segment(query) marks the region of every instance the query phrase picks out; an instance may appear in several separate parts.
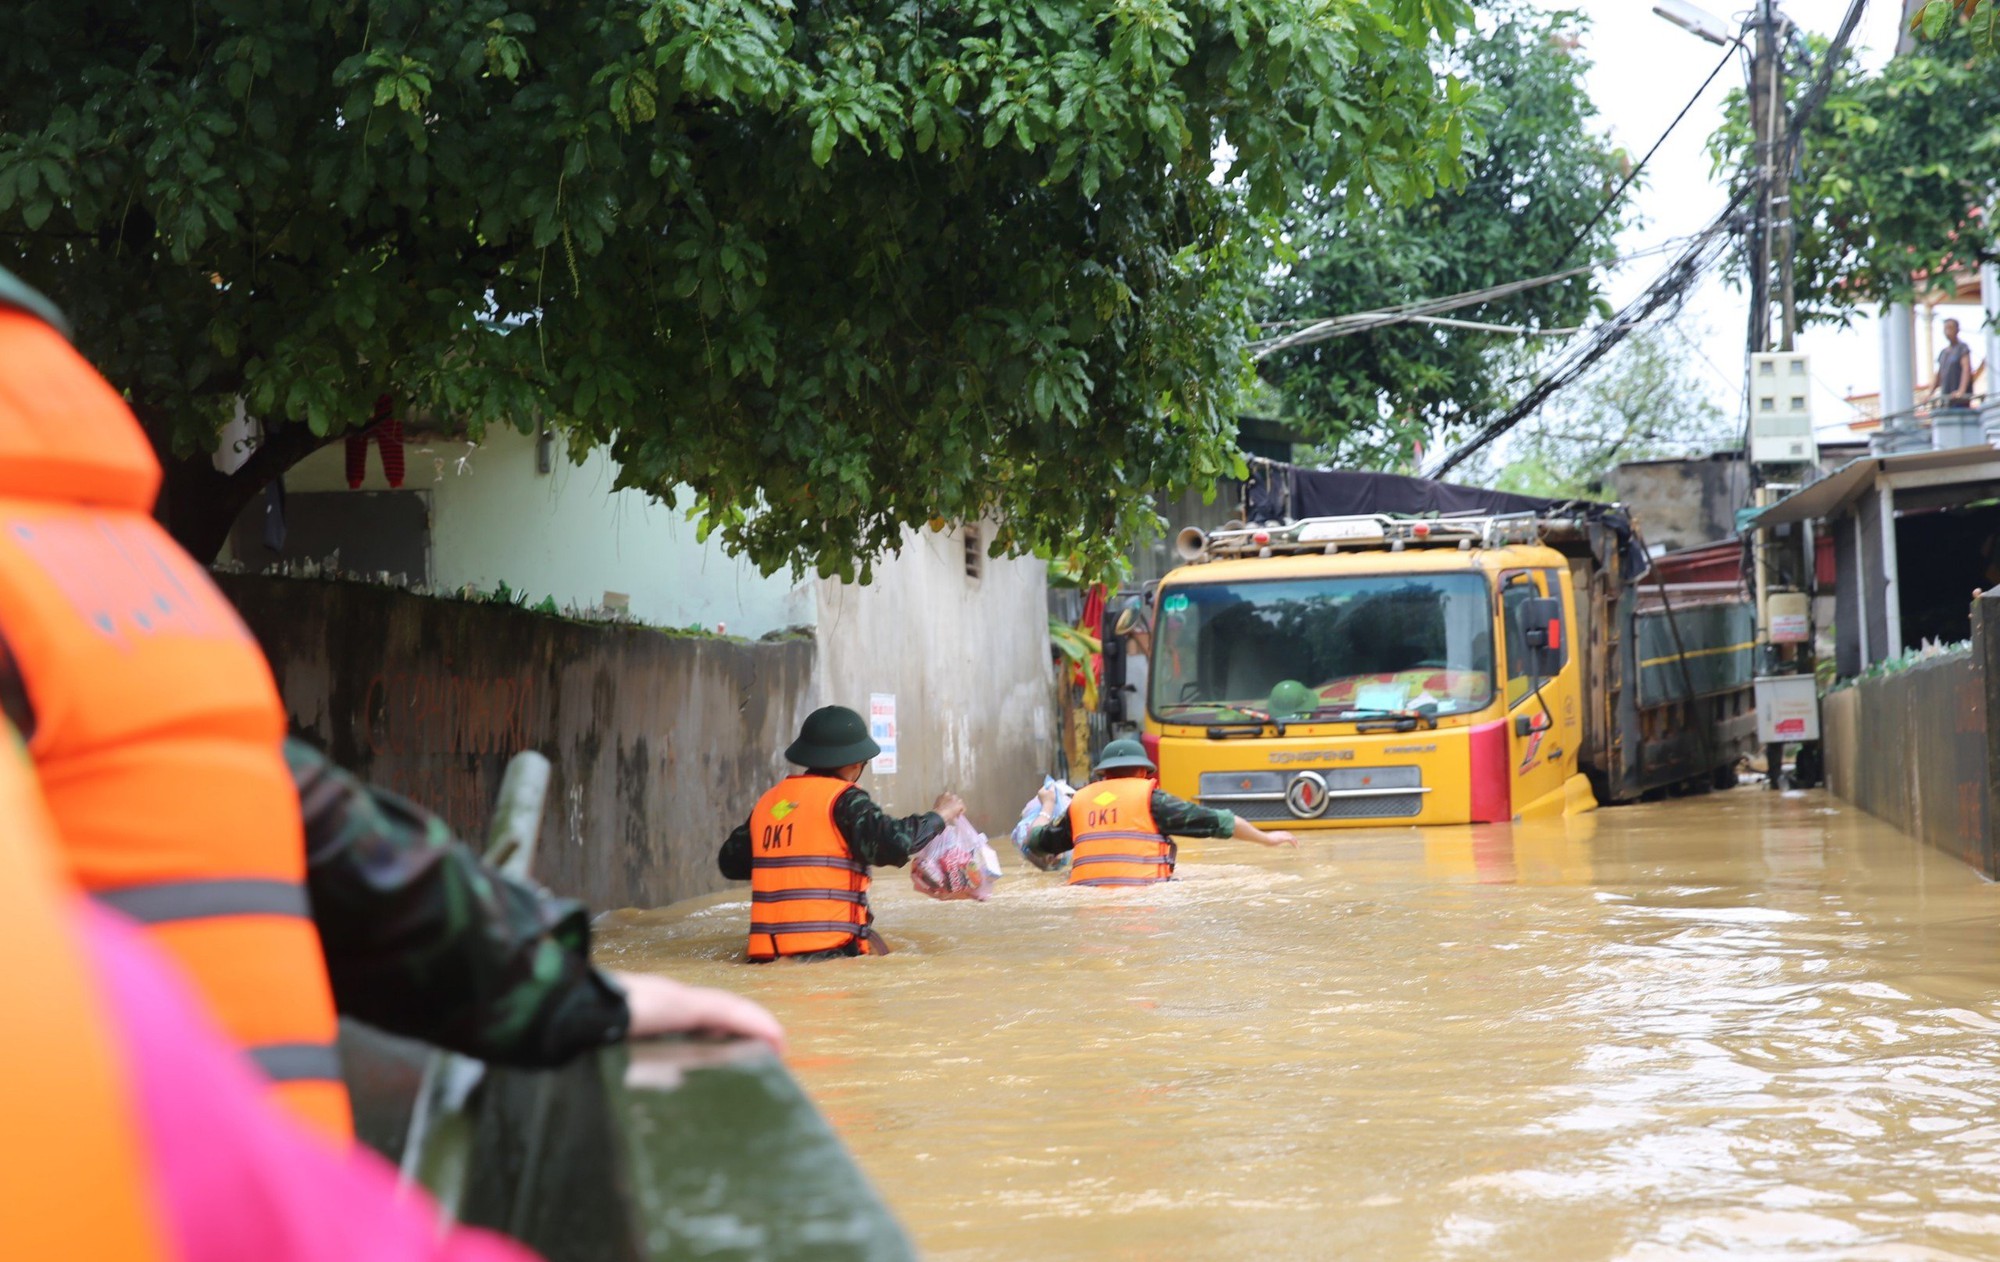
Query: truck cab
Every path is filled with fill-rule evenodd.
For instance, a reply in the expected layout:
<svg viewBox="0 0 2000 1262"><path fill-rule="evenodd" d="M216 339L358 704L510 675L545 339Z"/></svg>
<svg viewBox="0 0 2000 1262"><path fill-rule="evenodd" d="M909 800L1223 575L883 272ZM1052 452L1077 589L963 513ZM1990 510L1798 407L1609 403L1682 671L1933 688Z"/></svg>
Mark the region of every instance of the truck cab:
<svg viewBox="0 0 2000 1262"><path fill-rule="evenodd" d="M1579 766L1585 723L1583 654L1571 650L1578 609L1570 558L1527 531L1477 523L1337 517L1203 538L1188 564L1165 575L1156 590L1145 726L1167 792L1256 821L1295 829L1472 823L1577 813L1597 806Z"/></svg>

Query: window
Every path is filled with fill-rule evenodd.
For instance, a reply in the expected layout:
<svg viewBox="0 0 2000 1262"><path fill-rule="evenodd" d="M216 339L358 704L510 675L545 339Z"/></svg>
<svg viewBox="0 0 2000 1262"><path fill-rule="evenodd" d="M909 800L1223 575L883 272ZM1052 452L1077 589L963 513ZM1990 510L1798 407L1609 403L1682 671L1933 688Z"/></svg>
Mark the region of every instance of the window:
<svg viewBox="0 0 2000 1262"><path fill-rule="evenodd" d="M979 580L983 574L984 551L978 527L966 527L963 536L965 576L970 580Z"/></svg>
<svg viewBox="0 0 2000 1262"><path fill-rule="evenodd" d="M1487 579L1481 574L1455 573L1218 583L1190 581L1163 588L1151 669L1152 713L1172 723L1228 724L1264 713L1295 719L1339 721L1433 704L1440 715L1475 712L1489 704L1493 694L1492 607Z"/></svg>
<svg viewBox="0 0 2000 1262"><path fill-rule="evenodd" d="M1562 591L1557 571L1515 571L1502 576L1502 612L1506 651L1506 697L1510 707L1531 694L1535 686L1526 672L1527 646L1521 620L1522 611L1527 602L1547 595L1560 599ZM1569 656L1569 631L1567 613L1565 609L1560 644L1561 663L1567 664ZM1539 681L1546 685L1548 676Z"/></svg>

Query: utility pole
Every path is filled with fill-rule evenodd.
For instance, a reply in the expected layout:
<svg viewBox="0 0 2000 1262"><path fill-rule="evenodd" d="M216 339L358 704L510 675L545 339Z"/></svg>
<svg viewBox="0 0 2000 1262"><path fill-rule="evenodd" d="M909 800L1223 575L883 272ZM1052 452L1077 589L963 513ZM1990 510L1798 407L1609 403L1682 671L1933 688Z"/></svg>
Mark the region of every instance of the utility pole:
<svg viewBox="0 0 2000 1262"><path fill-rule="evenodd" d="M1751 19L1753 34L1749 103L1754 135L1755 214L1752 230L1752 275L1748 349L1752 357L1774 350L1794 353L1797 324L1794 284L1794 233L1791 202L1792 148L1790 134L1790 101L1785 85L1784 44L1788 23L1773 0L1758 0ZM1766 529L1755 531L1752 552L1761 674L1811 673L1811 645L1777 644L1772 629L1773 571L1781 550ZM1796 550L1797 586L1811 597L1813 556L1810 534L1798 526L1790 551ZM1783 488L1772 485L1754 459L1748 464L1753 504L1761 509L1776 501ZM1775 789L1781 784L1783 743L1766 745L1767 785Z"/></svg>
<svg viewBox="0 0 2000 1262"><path fill-rule="evenodd" d="M1756 0L1749 104L1755 140L1754 157L1757 187L1749 343L1752 354L1771 350L1794 351L1797 324L1793 274L1794 235L1790 190L1792 161L1788 96L1785 90L1783 38L1788 23L1773 0ZM1772 305L1779 306L1777 336L1773 338Z"/></svg>

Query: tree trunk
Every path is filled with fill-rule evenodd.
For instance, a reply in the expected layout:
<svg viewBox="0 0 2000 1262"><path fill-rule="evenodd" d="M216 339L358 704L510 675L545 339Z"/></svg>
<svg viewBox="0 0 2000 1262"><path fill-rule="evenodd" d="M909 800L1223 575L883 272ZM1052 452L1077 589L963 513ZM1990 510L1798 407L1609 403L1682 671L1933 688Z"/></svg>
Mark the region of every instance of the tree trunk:
<svg viewBox="0 0 2000 1262"><path fill-rule="evenodd" d="M332 440L315 435L305 426L292 424L269 434L247 461L232 474L219 473L206 451L176 456L164 436L172 429L163 419L140 413L163 468L164 479L154 514L170 535L204 566L215 561L239 515L272 480Z"/></svg>

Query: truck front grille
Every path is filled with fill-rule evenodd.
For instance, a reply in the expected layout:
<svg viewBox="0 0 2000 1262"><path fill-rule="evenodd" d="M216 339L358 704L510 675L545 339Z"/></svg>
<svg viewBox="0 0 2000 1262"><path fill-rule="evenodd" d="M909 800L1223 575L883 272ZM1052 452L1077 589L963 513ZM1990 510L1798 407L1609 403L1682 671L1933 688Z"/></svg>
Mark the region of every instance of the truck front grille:
<svg viewBox="0 0 2000 1262"><path fill-rule="evenodd" d="M1204 773L1199 777L1199 803L1210 808L1231 810L1242 818L1259 823L1320 819L1337 820L1406 818L1420 814L1427 791L1422 784L1421 769L1415 766L1310 768L1324 781L1330 796L1322 812L1301 816L1287 802L1287 792L1304 769Z"/></svg>

